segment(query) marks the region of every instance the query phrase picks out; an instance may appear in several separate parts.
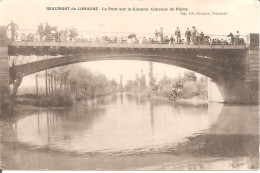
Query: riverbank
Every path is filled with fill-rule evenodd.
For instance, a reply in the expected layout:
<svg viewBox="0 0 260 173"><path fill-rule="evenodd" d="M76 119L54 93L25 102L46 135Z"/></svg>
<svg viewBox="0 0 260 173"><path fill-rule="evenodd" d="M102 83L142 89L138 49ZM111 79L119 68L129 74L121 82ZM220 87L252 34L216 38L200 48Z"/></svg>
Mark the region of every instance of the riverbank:
<svg viewBox="0 0 260 173"><path fill-rule="evenodd" d="M68 107L73 105L73 102L79 101L85 99L76 99L68 95L63 95L60 94L52 96L45 97L47 96L39 96L31 95L19 97L17 99L17 103L21 105L28 105L45 108L47 108ZM172 104L176 105L199 106L207 106L208 104L208 100L206 99L202 99L198 97L188 98L190 99L185 99L181 98L176 100L171 100L164 96L166 95L162 93L158 93L151 90L143 90L145 91L133 92L125 92L123 93L134 95L140 95L160 102ZM96 98L103 97L109 95L111 95L111 93L104 93L106 94L101 94L94 97Z"/></svg>
<svg viewBox="0 0 260 173"><path fill-rule="evenodd" d="M77 98L75 95L73 96L66 94L60 93L56 93L53 95L46 96L40 95L42 96L31 95L33 94L22 95L16 98L16 102L21 105L28 105L45 108L60 108L69 107L73 105L73 103L78 101L85 100L92 98L96 98L103 97L116 93L101 93L97 95L93 96L83 97Z"/></svg>
<svg viewBox="0 0 260 173"><path fill-rule="evenodd" d="M181 98L174 101L175 100L171 100L166 97L165 97L161 94L157 94L154 92L150 92L144 91L146 92L141 92L140 94L135 92L126 92L126 94L135 95L139 95L152 99L156 100L160 100L161 102L168 103L176 105L199 106L207 106L208 104L208 100L206 99L202 99L198 97L195 97L187 99L183 99Z"/></svg>
<svg viewBox="0 0 260 173"><path fill-rule="evenodd" d="M9 116L2 116L0 117L0 121L5 121L5 120L13 122L19 120L24 113L24 112L29 113L27 112L34 113L38 111L49 109L61 109L72 106L73 102L77 102L78 101L73 101L70 105L64 106L49 106L49 107L36 104L38 102L39 102L38 98L34 96L29 96L31 97L19 97L17 98L17 102L15 105L13 115ZM158 95L144 92L139 94L132 92L125 92L125 94L130 95L139 95L143 97L146 97L155 101L159 103L164 103L177 105L188 106L206 106L208 105L208 101L204 99L195 98L189 99L179 99L175 101L169 100L168 98ZM97 98L106 96L111 94L107 94L105 95L98 95Z"/></svg>
<svg viewBox="0 0 260 173"><path fill-rule="evenodd" d="M38 95L40 96L30 94L18 96L16 99L16 103L26 105L28 105L40 107L58 107L71 106L73 103L73 97L66 93L58 92L52 94L47 96L43 95Z"/></svg>

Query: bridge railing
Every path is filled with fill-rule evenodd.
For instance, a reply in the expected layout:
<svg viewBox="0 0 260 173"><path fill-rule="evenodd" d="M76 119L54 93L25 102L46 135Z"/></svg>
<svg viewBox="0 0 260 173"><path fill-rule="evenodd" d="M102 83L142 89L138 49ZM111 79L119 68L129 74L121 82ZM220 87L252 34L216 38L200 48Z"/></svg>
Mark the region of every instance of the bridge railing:
<svg viewBox="0 0 260 173"><path fill-rule="evenodd" d="M163 33L162 38L159 34L156 38L155 33L140 33L118 32L95 32L79 31L75 31L76 34L74 35L67 31L67 34L62 34L59 30L59 32L52 31L52 33L47 36L45 36L41 39L39 34L38 34L37 30L24 29L20 29L16 31L14 42L15 41L19 41L52 42L69 42L92 43L108 43L131 44L184 44L217 45L245 45L247 41L247 37L244 35L240 35L238 40L234 38L229 37L226 35L218 35L204 34L204 38L199 35L198 34L194 40L191 37L189 43L183 33L178 41L176 37L173 33ZM7 35L11 40L11 33L9 29Z"/></svg>
<svg viewBox="0 0 260 173"><path fill-rule="evenodd" d="M12 67L13 65L17 66L18 65L26 64L39 61L44 60L57 58L62 57L61 55L57 55L53 56L49 55L41 55L43 56L35 55L24 56L22 55L17 55L15 56L9 56L9 67Z"/></svg>

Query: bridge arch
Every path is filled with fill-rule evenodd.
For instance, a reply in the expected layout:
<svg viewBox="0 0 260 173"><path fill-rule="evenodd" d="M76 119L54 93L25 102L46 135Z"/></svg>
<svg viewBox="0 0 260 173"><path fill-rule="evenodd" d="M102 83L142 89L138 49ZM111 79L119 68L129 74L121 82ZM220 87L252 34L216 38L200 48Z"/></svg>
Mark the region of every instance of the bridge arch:
<svg viewBox="0 0 260 173"><path fill-rule="evenodd" d="M101 61L112 60L123 60L142 61L153 62L170 65L183 68L200 74L210 78L216 78L220 74L224 73L226 69L222 69L215 67L210 64L211 60L200 62L194 62L194 60L185 59L178 57L170 56L152 55L132 54L127 55L117 55L95 56L90 57L86 55L82 56L83 55L72 55L59 57L43 60L33 62L17 66L10 67L10 73L21 73L23 77L31 74L49 69L63 66L73 64L85 62Z"/></svg>
<svg viewBox="0 0 260 173"><path fill-rule="evenodd" d="M41 56L50 55L60 55L59 57L47 59L16 66L9 67L10 77L10 81L14 81L17 73L23 74L24 76L48 69L71 64L93 61L110 60L133 60L157 62L184 68L201 74L210 78L216 83L225 102L230 102L245 103L251 102L251 95L247 89L249 84L245 80L247 76L245 63L250 55L247 49L230 45L225 48L223 46L205 45L202 46L198 45L181 45L178 47L174 48L170 45L132 45L128 45L121 47L116 47L119 45L88 45L86 48L86 45L75 47L65 45L60 47L46 45L42 43L38 45L26 43L28 44L25 46L16 45L9 46L8 54L9 56L22 54L23 55L37 55ZM49 45L53 43L45 43Z"/></svg>
<svg viewBox="0 0 260 173"><path fill-rule="evenodd" d="M94 61L109 60L124 60L147 61L161 63L175 66L180 67L196 72L213 79L217 78L217 77L227 73L230 69L231 65L233 66L232 69L238 65L229 61L223 60L220 58L215 58L210 55L206 52L188 51L190 52L176 51L166 51L158 50L154 51L126 50L123 51L110 49L102 50L97 49L78 53L74 49L72 54L71 52L64 53L64 55L59 57L42 60L16 66L10 68L10 76L13 81L17 73L21 73L25 76L30 74L48 69L66 65L84 62Z"/></svg>

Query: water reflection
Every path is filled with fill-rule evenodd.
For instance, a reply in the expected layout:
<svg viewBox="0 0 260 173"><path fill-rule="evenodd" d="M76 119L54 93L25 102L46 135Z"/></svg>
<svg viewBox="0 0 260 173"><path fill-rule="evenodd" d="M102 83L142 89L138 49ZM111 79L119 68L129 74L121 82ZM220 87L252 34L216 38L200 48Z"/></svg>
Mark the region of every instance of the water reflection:
<svg viewBox="0 0 260 173"><path fill-rule="evenodd" d="M247 168L254 169L258 168L259 122L257 106L242 106L215 104L211 104L207 106L192 106L174 105L167 101L162 101L155 99L150 99L140 95L117 94L105 97L95 98L75 104L73 108L65 109L57 109L39 112L23 119L17 123L15 132L17 141L39 148L46 147L54 151L63 151L81 154L108 154L117 155L153 153L170 153L177 156L182 155L191 155L198 158L184 164L172 163L166 163L160 166L166 169L212 169L221 163L227 162L231 168L242 168L246 165ZM211 163L206 167L202 159L206 159ZM213 157L214 163L209 161Z"/></svg>

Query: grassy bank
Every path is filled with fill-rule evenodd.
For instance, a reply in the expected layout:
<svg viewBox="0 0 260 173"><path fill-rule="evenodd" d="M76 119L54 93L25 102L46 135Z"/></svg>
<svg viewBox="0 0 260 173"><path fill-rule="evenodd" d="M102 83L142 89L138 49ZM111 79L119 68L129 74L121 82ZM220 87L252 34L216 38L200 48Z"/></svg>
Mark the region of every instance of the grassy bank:
<svg viewBox="0 0 260 173"><path fill-rule="evenodd" d="M70 95L62 93L54 93L54 94L47 96L39 95L41 96L31 95L33 94L22 95L17 98L17 102L18 104L35 106L40 107L56 107L71 106L73 103L73 99Z"/></svg>
<svg viewBox="0 0 260 173"><path fill-rule="evenodd" d="M208 100L206 98L202 98L198 96L196 96L189 98L180 98L174 101L173 100L169 100L166 96L168 95L166 94L170 94L170 91L164 91L164 90L159 92L151 90L152 89L145 89L141 91L131 91L127 93L131 94L135 94L138 93L142 95L146 96L153 99L159 99L163 101L172 103L173 104L193 105L206 105L208 104Z"/></svg>

